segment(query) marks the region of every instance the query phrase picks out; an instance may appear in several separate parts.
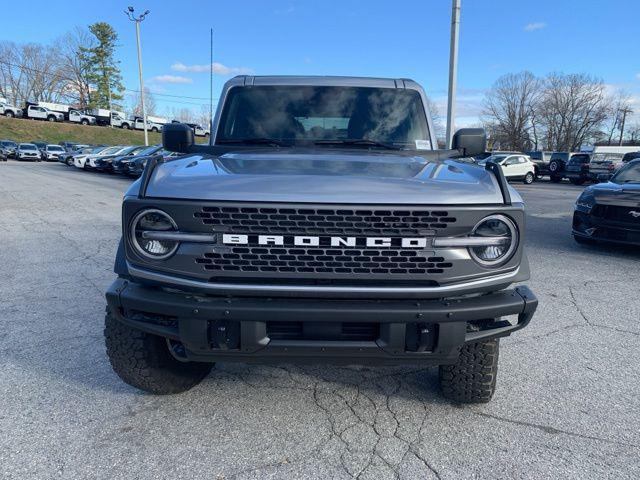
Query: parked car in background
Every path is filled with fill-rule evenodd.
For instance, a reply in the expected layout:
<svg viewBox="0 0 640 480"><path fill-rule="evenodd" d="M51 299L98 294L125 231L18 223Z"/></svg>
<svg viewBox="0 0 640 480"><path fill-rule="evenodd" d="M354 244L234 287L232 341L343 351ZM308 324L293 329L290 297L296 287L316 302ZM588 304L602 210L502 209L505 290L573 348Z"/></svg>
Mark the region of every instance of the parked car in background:
<svg viewBox="0 0 640 480"><path fill-rule="evenodd" d="M83 125L96 125L96 117L81 112L76 110L69 110L68 115L68 119L70 122L79 123Z"/></svg>
<svg viewBox="0 0 640 480"><path fill-rule="evenodd" d="M617 171L608 182L592 185L586 188L577 200L575 206L572 228L572 234L577 242L583 244L590 244L601 242L627 244L640 246L640 158L630 161Z"/></svg>
<svg viewBox="0 0 640 480"><path fill-rule="evenodd" d="M167 121L165 118L157 117L147 116L147 130L154 132L160 132ZM144 130L144 123L142 117L134 117L134 129L139 130Z"/></svg>
<svg viewBox="0 0 640 480"><path fill-rule="evenodd" d="M51 144L47 144L44 150L45 156L45 161L58 161L60 157L66 153L63 147L59 145Z"/></svg>
<svg viewBox="0 0 640 480"><path fill-rule="evenodd" d="M152 145L154 146L145 147L141 150L137 152L133 155L123 155L115 157L111 162L112 172L118 174L128 174L129 170L129 163L133 161L139 157L144 156L154 155L162 149L162 145Z"/></svg>
<svg viewBox="0 0 640 480"><path fill-rule="evenodd" d="M636 152L618 153L606 153L602 152L594 154L594 159L591 171L596 180L602 181L606 181L613 176L613 174L629 162L640 157L640 151L634 151Z"/></svg>
<svg viewBox="0 0 640 480"><path fill-rule="evenodd" d="M41 161L46 159L46 155L44 151L47 145L47 142L41 141L31 141L32 144L36 145L40 153L40 157Z"/></svg>
<svg viewBox="0 0 640 480"><path fill-rule="evenodd" d="M149 147L137 145L139 146L128 146L124 147L116 153L108 155L100 156L88 159L88 168L92 168L101 171L113 171L112 163L114 159L125 156L132 156Z"/></svg>
<svg viewBox="0 0 640 480"><path fill-rule="evenodd" d="M19 145L15 142L10 140L0 140L0 146L4 149L5 149L8 158L16 158L16 154L18 146Z"/></svg>
<svg viewBox="0 0 640 480"><path fill-rule="evenodd" d="M7 151L4 147L0 146L0 161L7 161L8 157L8 155Z"/></svg>
<svg viewBox="0 0 640 480"><path fill-rule="evenodd" d="M84 163L86 162L86 158L90 155L96 155L108 148L112 148L114 147L102 146L92 146L94 147L89 147L78 152L67 159L66 163L70 166L74 166L78 168L84 168Z"/></svg>
<svg viewBox="0 0 640 480"><path fill-rule="evenodd" d="M549 164L551 160L552 155L552 151L531 151L526 153L534 163L535 167L535 172L537 179L545 175L550 175Z"/></svg>
<svg viewBox="0 0 640 480"><path fill-rule="evenodd" d="M41 161L41 155L39 150L35 144L31 143L20 143L17 148L16 157L18 160Z"/></svg>
<svg viewBox="0 0 640 480"><path fill-rule="evenodd" d="M39 106L29 105L27 109L27 118L43 120L54 122L62 122L64 119L64 114L59 112L52 111L45 107Z"/></svg>
<svg viewBox="0 0 640 480"><path fill-rule="evenodd" d="M594 179L590 171L590 164L591 156L587 153L581 153L579 154L573 154L566 165L565 170L566 177L575 185L581 185L590 180Z"/></svg>
<svg viewBox="0 0 640 480"><path fill-rule="evenodd" d="M147 163L149 159L156 155L161 155L165 159L174 158L180 155L179 153L167 151L168 150L161 149L153 154L147 155L140 155L133 158L127 165L127 169L126 174L133 177L137 177L141 176Z"/></svg>
<svg viewBox="0 0 640 480"><path fill-rule="evenodd" d="M480 165L485 166L487 162L494 162L501 166L504 176L509 180L521 180L526 184L532 184L536 177L535 172L535 165L527 155L521 154L495 154L477 163Z"/></svg>
<svg viewBox="0 0 640 480"><path fill-rule="evenodd" d="M61 141L63 142L59 142L59 145L63 147L67 152L72 151L73 148L78 144L75 142Z"/></svg>
<svg viewBox="0 0 640 480"><path fill-rule="evenodd" d="M114 155L123 150L127 146L120 145L118 146L113 146L102 149L97 153L92 153L81 158L74 157L74 164L77 168L81 168L89 170L95 168L95 160L99 157L103 156Z"/></svg>
<svg viewBox="0 0 640 480"><path fill-rule="evenodd" d="M0 102L0 114L10 118L15 117L22 117L23 113L22 109L4 102Z"/></svg>

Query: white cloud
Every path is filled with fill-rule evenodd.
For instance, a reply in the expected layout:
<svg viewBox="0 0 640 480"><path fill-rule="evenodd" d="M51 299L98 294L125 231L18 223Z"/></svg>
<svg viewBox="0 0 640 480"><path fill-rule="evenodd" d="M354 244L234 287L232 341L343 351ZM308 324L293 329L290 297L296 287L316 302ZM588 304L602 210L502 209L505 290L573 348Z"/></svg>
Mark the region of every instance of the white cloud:
<svg viewBox="0 0 640 480"><path fill-rule="evenodd" d="M542 29L546 27L548 25L544 22L534 22L527 24L524 28L525 31L530 32Z"/></svg>
<svg viewBox="0 0 640 480"><path fill-rule="evenodd" d="M151 80L154 82L159 83L183 84L188 84L193 82L192 78L183 77L185 76L169 75L161 75L152 78Z"/></svg>
<svg viewBox="0 0 640 480"><path fill-rule="evenodd" d="M229 67L214 61L213 66L214 73L220 75L247 74L253 73L251 69L246 67ZM177 62L170 66L172 70L180 72L190 72L197 73L210 72L211 68L211 64L204 64L186 65L180 62Z"/></svg>

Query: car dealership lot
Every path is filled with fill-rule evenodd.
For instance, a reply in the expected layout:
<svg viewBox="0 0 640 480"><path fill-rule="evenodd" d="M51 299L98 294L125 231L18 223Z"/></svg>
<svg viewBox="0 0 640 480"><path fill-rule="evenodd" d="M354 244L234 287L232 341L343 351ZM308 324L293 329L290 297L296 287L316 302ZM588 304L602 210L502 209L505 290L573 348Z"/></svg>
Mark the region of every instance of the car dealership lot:
<svg viewBox="0 0 640 480"><path fill-rule="evenodd" d="M5 478L396 478L638 478L640 474L640 302L640 254L632 249L577 246L570 237L571 207L582 188L565 183L514 184L528 202L528 254L532 270L530 285L541 301L530 327L503 340L498 388L491 404L456 407L437 396L437 369L300 366L285 365L274 367L227 364L217 366L207 380L188 393L160 398L136 391L119 380L108 365L102 338L104 291L113 278L112 263L120 231L120 199L131 180L86 172L56 163L22 163L11 161L0 165L0 261L3 273L0 285L0 389L0 477Z"/></svg>

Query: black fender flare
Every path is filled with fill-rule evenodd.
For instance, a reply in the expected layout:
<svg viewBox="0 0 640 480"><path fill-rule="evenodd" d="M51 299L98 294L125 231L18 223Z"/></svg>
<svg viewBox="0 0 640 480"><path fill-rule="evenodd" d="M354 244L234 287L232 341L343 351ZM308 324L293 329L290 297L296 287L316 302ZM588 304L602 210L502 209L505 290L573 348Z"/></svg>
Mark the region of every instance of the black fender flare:
<svg viewBox="0 0 640 480"><path fill-rule="evenodd" d="M116 254L114 265L114 272L120 276L128 276L129 274L126 261L126 256L125 252L124 241L121 236L119 243Z"/></svg>

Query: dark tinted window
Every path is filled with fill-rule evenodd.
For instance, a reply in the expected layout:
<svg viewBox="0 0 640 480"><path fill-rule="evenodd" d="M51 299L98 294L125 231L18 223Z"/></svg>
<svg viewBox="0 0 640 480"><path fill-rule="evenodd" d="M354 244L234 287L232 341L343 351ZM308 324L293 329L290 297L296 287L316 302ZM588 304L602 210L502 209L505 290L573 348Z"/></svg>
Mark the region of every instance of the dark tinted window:
<svg viewBox="0 0 640 480"><path fill-rule="evenodd" d="M638 152L636 152L626 153L623 158L623 162L628 162L634 159L640 158L640 151Z"/></svg>
<svg viewBox="0 0 640 480"><path fill-rule="evenodd" d="M590 160L590 156L585 154L579 154L577 155L573 155L570 160L569 163L570 164L576 165L585 164L589 163Z"/></svg>
<svg viewBox="0 0 640 480"><path fill-rule="evenodd" d="M611 181L619 184L626 183L640 183L640 162L635 162L624 167L613 177Z"/></svg>
<svg viewBox="0 0 640 480"><path fill-rule="evenodd" d="M364 139L387 143L402 147L416 147L416 140L429 140L425 113L419 93L413 90L382 88L343 87L283 86L256 86L252 87L236 87L230 90L222 115L217 141L227 142L244 139L269 138L291 143L299 142L329 140L359 140Z"/></svg>

